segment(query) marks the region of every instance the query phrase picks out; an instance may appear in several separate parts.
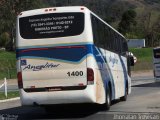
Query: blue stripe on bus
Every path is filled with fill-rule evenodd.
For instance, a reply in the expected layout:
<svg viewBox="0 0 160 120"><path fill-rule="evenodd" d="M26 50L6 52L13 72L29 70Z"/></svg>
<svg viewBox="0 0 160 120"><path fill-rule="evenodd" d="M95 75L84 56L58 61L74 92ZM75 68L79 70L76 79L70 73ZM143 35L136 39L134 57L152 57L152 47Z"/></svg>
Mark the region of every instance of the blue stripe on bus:
<svg viewBox="0 0 160 120"><path fill-rule="evenodd" d="M89 56L93 56L93 54L87 54L87 55L83 57L78 61L72 61L60 59L52 58L41 57L31 56L24 56L20 58L22 59L34 59L45 60L56 61L65 63L78 64L82 62Z"/></svg>
<svg viewBox="0 0 160 120"><path fill-rule="evenodd" d="M36 49L38 48L28 49L17 49L17 55L17 59L20 58L31 57L29 58L33 57L34 58L35 56L39 58L45 58L61 60L73 62L78 62L84 57L88 54L90 54L86 49L88 45L82 45L85 47L86 47L86 48L82 48L77 49L75 45L74 47L76 48L70 48L72 49L66 48L61 48L63 49L54 47L46 48L40 48ZM79 46L78 44L77 47Z"/></svg>
<svg viewBox="0 0 160 120"><path fill-rule="evenodd" d="M125 86L124 86L125 88L128 83L128 76L127 75L128 73L124 63L120 55L119 58L122 66L124 78L125 79L124 82ZM129 86L128 85L128 87L129 87ZM124 90L125 90L125 89L124 88ZM125 91L124 92L125 94Z"/></svg>
<svg viewBox="0 0 160 120"><path fill-rule="evenodd" d="M99 65L98 63L98 65L101 75L102 78L105 86L105 90L106 88L107 86L108 88L108 83L110 80L112 87L112 99L115 99L115 84L114 83L112 74L107 63L106 64L107 61L100 49L94 46L94 53L97 63L101 62L100 63Z"/></svg>

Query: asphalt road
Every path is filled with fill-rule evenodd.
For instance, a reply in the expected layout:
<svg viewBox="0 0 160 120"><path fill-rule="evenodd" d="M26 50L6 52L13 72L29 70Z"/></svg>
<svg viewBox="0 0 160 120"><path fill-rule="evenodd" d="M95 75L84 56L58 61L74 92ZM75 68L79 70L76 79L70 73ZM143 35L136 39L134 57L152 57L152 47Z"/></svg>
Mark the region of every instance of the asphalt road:
<svg viewBox="0 0 160 120"><path fill-rule="evenodd" d="M21 107L20 102L19 100L12 101L3 103L0 103L0 120L1 120L2 117L7 118L18 118L19 120L28 119L57 119L70 120L68 119L76 120L74 119L81 120L114 120L112 119L117 120L121 119L122 120L126 119L128 120L130 119L135 120L139 119L142 120L149 120L153 119L156 120L160 120L160 83L155 83L153 79L138 79L138 78L132 80L132 93L128 96L128 100L125 102L123 102L119 100L114 101L109 111L104 110L103 108L97 105L90 104L70 105L60 105L52 106L52 111L51 113L47 113L44 108L40 107Z"/></svg>

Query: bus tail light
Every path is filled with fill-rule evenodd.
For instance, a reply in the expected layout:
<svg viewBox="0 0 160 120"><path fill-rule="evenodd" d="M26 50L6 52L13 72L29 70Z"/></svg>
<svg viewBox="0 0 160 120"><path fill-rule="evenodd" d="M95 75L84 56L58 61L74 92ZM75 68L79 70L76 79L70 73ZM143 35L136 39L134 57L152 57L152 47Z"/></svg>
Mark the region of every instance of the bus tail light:
<svg viewBox="0 0 160 120"><path fill-rule="evenodd" d="M94 73L93 69L89 68L87 68L87 84L94 84Z"/></svg>
<svg viewBox="0 0 160 120"><path fill-rule="evenodd" d="M20 73L19 71L17 75L18 81L18 85L19 89L22 88L23 88L22 75L21 71Z"/></svg>

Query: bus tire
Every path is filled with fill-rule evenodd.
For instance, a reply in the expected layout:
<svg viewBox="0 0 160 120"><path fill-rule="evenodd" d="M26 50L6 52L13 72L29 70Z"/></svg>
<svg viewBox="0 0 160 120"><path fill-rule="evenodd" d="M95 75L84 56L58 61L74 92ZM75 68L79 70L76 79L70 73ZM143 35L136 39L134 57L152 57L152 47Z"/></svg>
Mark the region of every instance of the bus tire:
<svg viewBox="0 0 160 120"><path fill-rule="evenodd" d="M111 91L110 87L107 87L106 94L106 99L105 97L106 101L104 105L105 109L108 110L110 109L111 103Z"/></svg>
<svg viewBox="0 0 160 120"><path fill-rule="evenodd" d="M126 86L125 91L125 95L120 98L121 101L126 101L127 99L128 92L128 88Z"/></svg>

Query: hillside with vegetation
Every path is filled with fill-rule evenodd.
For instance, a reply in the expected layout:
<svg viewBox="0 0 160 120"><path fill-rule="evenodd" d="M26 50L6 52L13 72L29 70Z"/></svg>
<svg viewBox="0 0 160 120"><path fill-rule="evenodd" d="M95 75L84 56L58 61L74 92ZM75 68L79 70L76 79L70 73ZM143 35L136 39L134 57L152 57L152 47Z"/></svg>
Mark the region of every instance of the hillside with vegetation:
<svg viewBox="0 0 160 120"><path fill-rule="evenodd" d="M146 40L146 45L149 47L157 46L160 45L160 21L159 23L160 15L160 1L158 0L22 0L24 1L18 0L1 0L0 3L1 7L0 8L0 48L4 47L8 50L11 51L15 50L15 42L16 40L15 35L16 29L15 31L16 23L16 17L21 11L40 8L48 7L65 6L85 6L87 7L98 15L102 18L112 26L120 31L127 39L134 38L145 38ZM129 10L131 10L135 12L135 16L129 15L131 14L126 15L126 20L128 19L128 21L123 21L122 22L122 17L124 13L128 11ZM129 21L130 16L134 17L134 21ZM124 25L119 25L119 24L124 22L126 24ZM126 29L126 31L124 32L120 30L122 29ZM120 29L119 28L119 27L125 27ZM129 27L127 29L126 26L127 26Z"/></svg>
<svg viewBox="0 0 160 120"><path fill-rule="evenodd" d="M139 39L146 38L146 47L151 47L160 46L160 21L159 23L160 15L160 0L0 0L0 49L6 49L6 51L13 51L11 52L5 52L0 50L0 73L1 73L0 77L6 76L6 75L10 76L11 71L14 71L14 76L16 76L15 73L16 60L15 55L16 31L16 16L21 12L26 10L42 8L48 7L69 6L85 6L95 13L120 32L128 39L132 39L136 38ZM144 69L151 69L152 64L151 57L151 48L144 49L130 49L137 57L138 61L136 65L133 69L141 70L143 68L137 68L136 66L141 66L143 67L142 63L146 62L150 67ZM147 58L144 57L146 54Z"/></svg>

